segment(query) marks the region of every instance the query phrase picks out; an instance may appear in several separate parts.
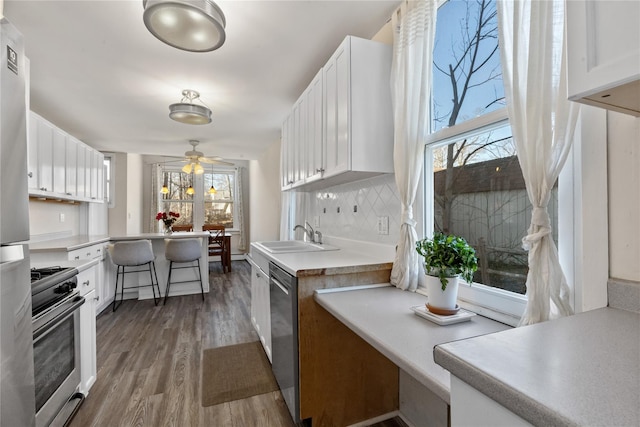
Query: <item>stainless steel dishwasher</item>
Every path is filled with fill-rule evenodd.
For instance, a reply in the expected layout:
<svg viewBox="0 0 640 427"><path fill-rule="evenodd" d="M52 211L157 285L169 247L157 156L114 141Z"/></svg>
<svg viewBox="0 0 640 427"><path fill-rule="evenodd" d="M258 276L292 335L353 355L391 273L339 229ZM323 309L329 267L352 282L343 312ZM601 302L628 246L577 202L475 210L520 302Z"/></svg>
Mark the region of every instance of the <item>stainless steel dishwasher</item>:
<svg viewBox="0 0 640 427"><path fill-rule="evenodd" d="M298 346L297 287L297 278L291 275L274 263L269 263L270 289L271 334L272 342L272 370L288 408L295 423L300 423L299 398L299 369Z"/></svg>

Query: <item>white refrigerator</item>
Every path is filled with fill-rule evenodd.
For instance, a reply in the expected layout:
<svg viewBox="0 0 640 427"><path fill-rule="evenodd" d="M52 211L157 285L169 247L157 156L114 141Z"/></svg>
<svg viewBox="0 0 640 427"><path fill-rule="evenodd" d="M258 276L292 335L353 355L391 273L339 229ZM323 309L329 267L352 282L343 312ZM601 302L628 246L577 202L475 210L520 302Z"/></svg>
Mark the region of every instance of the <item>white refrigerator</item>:
<svg viewBox="0 0 640 427"><path fill-rule="evenodd" d="M29 240L29 222L27 176L26 106L25 93L25 67L23 36L3 17L0 21L0 351L1 355L0 374L0 427L22 426L26 427L35 426L35 401L29 249L25 242Z"/></svg>

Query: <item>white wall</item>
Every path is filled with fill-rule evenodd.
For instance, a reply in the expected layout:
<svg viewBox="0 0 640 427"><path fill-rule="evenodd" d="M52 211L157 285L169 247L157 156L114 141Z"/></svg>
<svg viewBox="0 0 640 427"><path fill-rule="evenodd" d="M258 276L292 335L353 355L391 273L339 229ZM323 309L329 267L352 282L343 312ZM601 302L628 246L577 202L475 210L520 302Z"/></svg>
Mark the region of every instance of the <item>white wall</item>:
<svg viewBox="0 0 640 427"><path fill-rule="evenodd" d="M29 203L30 234L32 237L45 234L50 234L63 233L66 235L75 235L82 234L81 227L81 204L72 204L60 202L40 201L31 199ZM60 215L64 215L64 221L61 221Z"/></svg>
<svg viewBox="0 0 640 427"><path fill-rule="evenodd" d="M249 166L249 208L251 213L249 221L249 241L260 241L279 240L281 194L280 187L280 140L272 144L259 159L250 161Z"/></svg>
<svg viewBox="0 0 640 427"><path fill-rule="evenodd" d="M640 118L613 112L608 112L608 157L609 231L610 277L639 282L640 287Z"/></svg>
<svg viewBox="0 0 640 427"><path fill-rule="evenodd" d="M108 209L108 230L110 235L115 236L119 236L126 235L127 229L127 188L127 153L115 153L112 158L112 178L114 187L114 198L113 207Z"/></svg>
<svg viewBox="0 0 640 427"><path fill-rule="evenodd" d="M127 201L126 209L127 213L126 222L126 234L136 234L144 232L143 227L143 181L144 166L143 164L142 155L136 154L128 154L127 157L126 197Z"/></svg>

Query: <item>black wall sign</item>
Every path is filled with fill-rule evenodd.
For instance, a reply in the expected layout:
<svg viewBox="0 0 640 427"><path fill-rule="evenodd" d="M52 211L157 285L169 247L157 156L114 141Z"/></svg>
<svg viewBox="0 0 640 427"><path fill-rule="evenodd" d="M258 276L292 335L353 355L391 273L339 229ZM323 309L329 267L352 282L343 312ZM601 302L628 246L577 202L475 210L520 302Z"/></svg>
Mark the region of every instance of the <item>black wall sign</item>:
<svg viewBox="0 0 640 427"><path fill-rule="evenodd" d="M7 46L7 62L8 68L16 74L18 74L18 59L17 54L8 44Z"/></svg>

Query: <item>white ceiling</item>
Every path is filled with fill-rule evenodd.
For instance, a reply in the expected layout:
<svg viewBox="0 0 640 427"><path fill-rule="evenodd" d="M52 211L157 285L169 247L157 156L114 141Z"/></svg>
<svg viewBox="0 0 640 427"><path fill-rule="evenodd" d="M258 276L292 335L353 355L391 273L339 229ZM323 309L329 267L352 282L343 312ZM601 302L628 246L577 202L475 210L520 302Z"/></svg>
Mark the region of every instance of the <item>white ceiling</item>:
<svg viewBox="0 0 640 427"><path fill-rule="evenodd" d="M4 0L4 15L23 33L31 70L31 109L89 145L102 151L179 156L189 149L188 139L201 140L199 150L210 156L220 156L226 159L255 159L271 144L279 140L281 123L295 101L346 35L370 38L383 27L401 0L314 1L302 0L278 1L216 1L226 15L227 40L219 50L206 53L190 53L173 48L159 41L147 31L142 19L142 0L90 0L58 1ZM212 124L199 126L181 124L168 118L168 105L181 101L183 88L200 91L202 101L214 111Z"/></svg>

